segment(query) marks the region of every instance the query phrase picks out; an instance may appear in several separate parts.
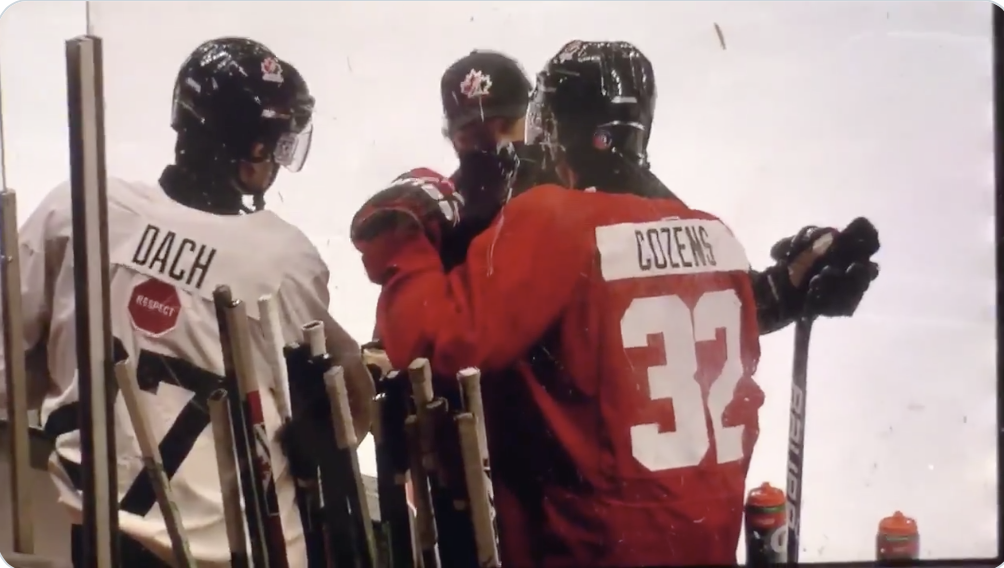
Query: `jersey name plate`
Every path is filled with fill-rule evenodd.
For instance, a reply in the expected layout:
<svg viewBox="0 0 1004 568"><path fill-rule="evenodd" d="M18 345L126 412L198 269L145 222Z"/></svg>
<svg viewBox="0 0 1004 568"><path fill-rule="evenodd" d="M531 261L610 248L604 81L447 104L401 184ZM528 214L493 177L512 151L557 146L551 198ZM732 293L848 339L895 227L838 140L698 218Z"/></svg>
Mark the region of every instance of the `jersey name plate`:
<svg viewBox="0 0 1004 568"><path fill-rule="evenodd" d="M623 223L598 227L595 232L602 274L606 281L678 275L691 275L714 272L747 271L750 266L743 247L722 222L717 220L704 220L671 218L652 222L638 223Z"/></svg>

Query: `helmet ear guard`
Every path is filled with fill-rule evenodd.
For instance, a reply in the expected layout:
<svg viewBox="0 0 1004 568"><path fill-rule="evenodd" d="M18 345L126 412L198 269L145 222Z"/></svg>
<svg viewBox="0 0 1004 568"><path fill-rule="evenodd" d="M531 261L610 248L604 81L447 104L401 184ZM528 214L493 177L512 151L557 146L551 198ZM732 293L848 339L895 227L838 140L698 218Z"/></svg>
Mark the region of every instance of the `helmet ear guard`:
<svg viewBox="0 0 1004 568"><path fill-rule="evenodd" d="M566 45L538 75L526 116L526 143L540 145L552 160L566 162L576 174L577 185L592 185L600 179L612 180L610 172L649 167L647 148L656 97L654 76L650 62L631 44L624 42L591 42L573 41Z"/></svg>

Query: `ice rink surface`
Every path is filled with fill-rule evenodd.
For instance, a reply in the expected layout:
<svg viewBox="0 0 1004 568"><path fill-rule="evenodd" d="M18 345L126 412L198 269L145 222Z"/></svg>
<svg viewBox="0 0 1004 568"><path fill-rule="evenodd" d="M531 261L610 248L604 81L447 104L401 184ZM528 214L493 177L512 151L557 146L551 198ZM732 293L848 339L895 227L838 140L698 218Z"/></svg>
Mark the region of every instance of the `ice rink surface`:
<svg viewBox="0 0 1004 568"><path fill-rule="evenodd" d="M179 64L194 46L211 37L242 34L264 42L301 68L318 100L314 148L304 172L280 175L267 204L309 234L331 267L332 314L360 340L371 332L377 289L368 283L345 233L350 218L362 201L399 173L417 165L453 171L452 151L442 137L437 83L444 67L473 48L498 49L518 58L531 74L570 39L612 39L634 41L654 62L661 96L650 150L654 169L685 201L720 215L739 235L756 267L765 264L771 243L808 223L843 225L859 214L870 217L882 232L881 275L854 319L817 322L810 357L802 561L871 560L877 520L898 509L918 519L924 558L992 557L997 552L993 204L990 7L986 2L752 2L96 2L91 5L93 31L104 38L109 174L152 181L172 157L173 133L169 127L171 87ZM68 176L63 40L84 32L83 3L22 1L0 17L0 44L8 184L19 192L22 220L49 189ZM767 393L760 439L749 483L784 483L792 338L790 329L765 337L758 379ZM376 471L369 441L360 456L367 473Z"/></svg>

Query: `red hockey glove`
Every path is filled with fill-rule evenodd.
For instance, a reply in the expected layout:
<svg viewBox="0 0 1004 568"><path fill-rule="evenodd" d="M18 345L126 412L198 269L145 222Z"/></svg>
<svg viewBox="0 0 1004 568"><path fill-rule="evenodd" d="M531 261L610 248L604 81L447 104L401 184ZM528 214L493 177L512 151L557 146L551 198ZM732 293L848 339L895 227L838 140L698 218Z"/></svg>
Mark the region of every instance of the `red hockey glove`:
<svg viewBox="0 0 1004 568"><path fill-rule="evenodd" d="M353 243L363 254L363 261L371 280L382 284L394 255L404 246L422 235L438 250L445 233L458 224L463 201L450 180L429 169L419 168L401 175L386 188L369 199L354 216L351 224L350 233Z"/></svg>

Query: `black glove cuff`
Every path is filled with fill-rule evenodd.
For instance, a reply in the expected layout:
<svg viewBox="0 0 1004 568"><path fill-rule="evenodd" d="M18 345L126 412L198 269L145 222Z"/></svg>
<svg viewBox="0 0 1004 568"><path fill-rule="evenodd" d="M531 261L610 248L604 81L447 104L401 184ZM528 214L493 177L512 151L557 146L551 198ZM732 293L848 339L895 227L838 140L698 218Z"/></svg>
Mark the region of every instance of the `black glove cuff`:
<svg viewBox="0 0 1004 568"><path fill-rule="evenodd" d="M780 262L761 272L751 271L752 285L757 308L757 316L761 335L771 333L780 329L793 322L801 312L804 301L805 294L793 286L789 278L787 263Z"/></svg>
<svg viewBox="0 0 1004 568"><path fill-rule="evenodd" d="M284 353L287 366L292 406L292 419L279 431L279 441L290 465L291 473L298 479L311 479L317 470L316 454L331 450L324 445L330 443L330 437L317 434L333 432L329 404L323 374L334 365L333 359L327 354L311 358L308 346L301 344L285 346Z"/></svg>
<svg viewBox="0 0 1004 568"><path fill-rule="evenodd" d="M278 437L281 447L289 465L290 472L295 480L313 480L316 476L318 465L316 457L323 448L318 448L317 440L325 438L317 436L317 432L331 431L332 425L319 424L315 417L301 417L293 419L281 427L278 433ZM326 426L327 430L320 430Z"/></svg>

